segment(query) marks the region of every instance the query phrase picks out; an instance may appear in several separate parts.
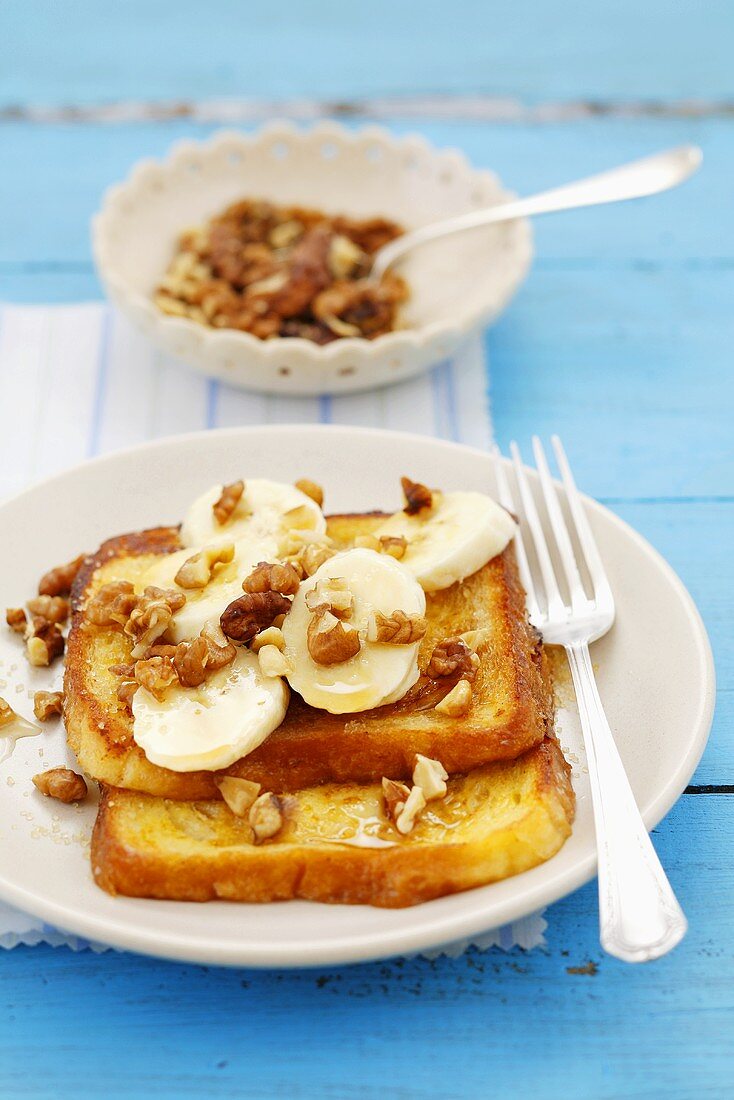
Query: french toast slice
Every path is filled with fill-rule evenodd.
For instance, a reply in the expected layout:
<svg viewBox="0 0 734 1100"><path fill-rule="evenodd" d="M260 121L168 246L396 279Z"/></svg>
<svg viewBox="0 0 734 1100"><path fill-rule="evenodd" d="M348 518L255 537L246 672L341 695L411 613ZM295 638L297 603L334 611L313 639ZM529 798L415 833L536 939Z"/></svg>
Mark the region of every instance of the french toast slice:
<svg viewBox="0 0 734 1100"><path fill-rule="evenodd" d="M119 579L138 580L157 557L180 547L177 528L167 527L112 538L83 565L72 593L74 612L67 647L65 682L65 718L68 740L84 770L104 784L179 800L220 798L217 780L224 774L255 780L268 790L291 791L328 781L367 783L384 777L410 778L417 753L440 760L450 774L461 773L497 760L514 759L542 741L553 715L552 695L541 645L526 619L525 598L511 547L463 582L426 597L428 629L419 653L419 667L426 669L435 644L465 631L486 627L488 642L479 650L480 664L474 684L471 709L461 717L442 715L433 708L455 683L450 677L434 681L423 675L407 696L395 704L352 715L334 715L312 708L293 692L285 720L260 747L222 772L179 773L151 764L133 740L131 716L115 694L119 680L109 669L129 661L131 641L123 633L86 624L80 607L102 584ZM350 545L356 536L369 533L384 518L383 514L331 516L327 529L338 546Z"/></svg>
<svg viewBox="0 0 734 1100"><path fill-rule="evenodd" d="M446 798L430 803L408 837L402 837L385 819L380 785L327 784L303 790L285 799L285 824L276 837L255 846L247 821L234 815L223 801L177 801L104 787L92 841L91 862L96 883L111 894L193 901L220 899L247 902L266 902L298 898L324 902L403 907L493 882L524 871L554 856L569 835L574 815L574 798L569 768L555 739L548 738L517 759L490 764L449 780Z"/></svg>

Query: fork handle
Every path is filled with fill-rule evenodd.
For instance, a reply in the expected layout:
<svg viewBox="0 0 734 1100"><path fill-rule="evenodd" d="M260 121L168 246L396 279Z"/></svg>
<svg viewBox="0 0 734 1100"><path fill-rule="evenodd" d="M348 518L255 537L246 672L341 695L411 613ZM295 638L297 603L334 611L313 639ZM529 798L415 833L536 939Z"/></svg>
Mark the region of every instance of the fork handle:
<svg viewBox="0 0 734 1100"><path fill-rule="evenodd" d="M595 680L588 644L575 644L566 647L576 693L587 754L598 852L598 876L601 943L606 952L629 963L656 959L669 951L685 936L687 921L657 856L637 806L602 705Z"/></svg>

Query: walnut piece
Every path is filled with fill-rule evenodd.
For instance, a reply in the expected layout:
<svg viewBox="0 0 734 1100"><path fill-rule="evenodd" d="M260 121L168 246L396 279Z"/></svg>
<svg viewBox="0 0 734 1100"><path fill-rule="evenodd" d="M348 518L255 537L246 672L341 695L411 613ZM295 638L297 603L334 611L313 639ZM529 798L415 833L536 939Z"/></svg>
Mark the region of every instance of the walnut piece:
<svg viewBox="0 0 734 1100"><path fill-rule="evenodd" d="M312 659L318 664L326 666L343 663L357 654L361 647L359 633L347 623L343 622L326 609L321 609L312 617L307 630L307 646Z"/></svg>
<svg viewBox="0 0 734 1100"><path fill-rule="evenodd" d="M26 606L32 615L42 617L48 621L61 624L68 619L70 608L69 602L66 598L59 596L40 595L28 601Z"/></svg>
<svg viewBox="0 0 734 1100"><path fill-rule="evenodd" d="M85 798L88 792L87 785L83 777L66 767L57 767L37 774L32 777L33 784L44 795L58 800L65 803L79 802Z"/></svg>
<svg viewBox="0 0 734 1100"><path fill-rule="evenodd" d="M27 642L26 652L30 664L35 667L48 667L55 659L63 654L65 647L65 640L58 625L41 618L34 618L32 628L32 633Z"/></svg>
<svg viewBox="0 0 734 1100"><path fill-rule="evenodd" d="M85 611L86 616L89 621L98 626L116 626L124 627L137 604L137 600L132 583L128 581L117 581L103 585L88 602Z"/></svg>
<svg viewBox="0 0 734 1100"><path fill-rule="evenodd" d="M19 634L25 635L27 624L26 614L23 608L8 608L6 611L6 622L10 629Z"/></svg>
<svg viewBox="0 0 734 1100"><path fill-rule="evenodd" d="M241 643L246 643L262 630L271 625L277 616L288 613L291 605L288 598L277 592L269 591L263 592L247 593L230 603L221 616L220 621L221 628L226 636Z"/></svg>
<svg viewBox="0 0 734 1100"><path fill-rule="evenodd" d="M207 645L206 667L208 672L217 671L234 661L237 651L235 645L228 640L217 623L208 623L201 629L200 636Z"/></svg>
<svg viewBox="0 0 734 1100"><path fill-rule="evenodd" d="M442 764L437 760L426 757L420 754L416 754L416 763L413 773L413 783L422 790L426 801L442 798L446 796L448 774Z"/></svg>
<svg viewBox="0 0 734 1100"><path fill-rule="evenodd" d="M316 532L313 531L313 510L303 504L290 509L284 513L281 518L281 523L284 530L290 532L301 532L304 538L311 536L316 537Z"/></svg>
<svg viewBox="0 0 734 1100"><path fill-rule="evenodd" d="M323 507L324 495L322 487L317 483L309 479L300 479L295 482L295 487L315 502L320 508Z"/></svg>
<svg viewBox="0 0 734 1100"><path fill-rule="evenodd" d="M179 680L171 658L156 656L145 660L137 660L134 667L134 677L138 684L152 694L158 701L162 701L168 688Z"/></svg>
<svg viewBox="0 0 734 1100"><path fill-rule="evenodd" d="M159 639L169 628L173 615L185 605L186 597L181 593L170 589L164 590L151 585L144 589L123 630L135 641L131 656L137 659L143 657L145 651Z"/></svg>
<svg viewBox="0 0 734 1100"><path fill-rule="evenodd" d="M381 543L378 537L372 534L365 534L363 535L358 535L354 540L354 544L355 548L369 549L379 553L381 550Z"/></svg>
<svg viewBox="0 0 734 1100"><path fill-rule="evenodd" d="M391 820L395 821L397 817L402 811L410 793L410 788L404 783L383 777L382 782L382 789L386 807L386 813Z"/></svg>
<svg viewBox="0 0 734 1100"><path fill-rule="evenodd" d="M34 715L39 721L46 722L49 718L61 715L63 710L63 693L59 691L51 692L41 690L34 693Z"/></svg>
<svg viewBox="0 0 734 1100"><path fill-rule="evenodd" d="M221 526L228 522L241 499L244 493L245 483L241 479L236 482L223 486L221 494L217 501L213 504L212 508L216 522Z"/></svg>
<svg viewBox="0 0 734 1100"><path fill-rule="evenodd" d="M42 577L38 587L38 594L42 596L68 596L75 578L85 559L86 555L82 554L69 563L56 567L48 572Z"/></svg>
<svg viewBox="0 0 734 1100"><path fill-rule="evenodd" d="M458 637L451 637L438 644L434 649L426 671L430 677L435 678L457 675L471 681L475 678L480 662L478 655L472 651L465 641Z"/></svg>
<svg viewBox="0 0 734 1100"><path fill-rule="evenodd" d="M405 555L408 543L405 537L401 536L380 536L379 541L381 551L398 560L402 559Z"/></svg>
<svg viewBox="0 0 734 1100"><path fill-rule="evenodd" d="M425 635L427 628L426 618L415 615L409 615L399 609L389 616L385 615L378 610L371 615L368 626L367 639L373 642L398 645L413 644L420 641Z"/></svg>
<svg viewBox="0 0 734 1100"><path fill-rule="evenodd" d="M207 667L208 648L205 638L199 637L191 641L183 641L176 646L173 658L173 666L181 685L187 687L196 687L203 683L207 675Z"/></svg>
<svg viewBox="0 0 734 1100"><path fill-rule="evenodd" d="M252 640L250 644L251 650L256 653L263 647L268 645L273 646L282 651L285 646L285 639L282 630L276 626L271 626L257 634Z"/></svg>
<svg viewBox="0 0 734 1100"><path fill-rule="evenodd" d="M452 717L461 716L469 710L472 700L472 691L470 683L465 679L460 679L451 691L436 705L435 710L439 713Z"/></svg>
<svg viewBox="0 0 734 1100"><path fill-rule="evenodd" d="M402 809L397 815L395 821L396 828L401 834L406 835L411 832L419 815L425 807L426 801L423 791L420 786L414 786L411 790L409 795Z"/></svg>
<svg viewBox="0 0 734 1100"><path fill-rule="evenodd" d="M245 817L261 791L261 784L242 778L226 776L218 781L217 785L224 801L232 812L239 817Z"/></svg>
<svg viewBox="0 0 734 1100"><path fill-rule="evenodd" d="M401 477L401 483L402 489L405 497L406 503L404 510L406 514L414 515L425 509L430 509L433 504L433 496L431 490L421 483L414 482L406 477Z"/></svg>
<svg viewBox="0 0 734 1100"><path fill-rule="evenodd" d="M336 551L329 546L314 542L301 547L295 554L291 562L306 577L312 576L321 566L327 560L334 556Z"/></svg>
<svg viewBox="0 0 734 1100"><path fill-rule="evenodd" d="M300 573L292 563L275 563L259 562L250 575L243 580L242 587L245 592L252 593L258 593L271 591L280 593L284 595L294 595L297 591L300 584Z"/></svg>
<svg viewBox="0 0 734 1100"><path fill-rule="evenodd" d="M307 608L314 613L321 609L326 609L339 619L346 619L351 615L354 604L354 599L345 582L342 578L326 578L317 582L315 586L308 591L305 598Z"/></svg>
<svg viewBox="0 0 734 1100"><path fill-rule="evenodd" d="M132 712L132 703L133 697L140 686L136 680L132 679L124 679L118 686L116 694L118 699L123 703L130 712Z"/></svg>
<svg viewBox="0 0 734 1100"><path fill-rule="evenodd" d="M281 651L274 645L266 644L259 648L258 653L258 660L262 674L267 677L279 677L286 676L291 670L290 665Z"/></svg>
<svg viewBox="0 0 734 1100"><path fill-rule="evenodd" d="M279 832L284 822L282 804L279 798L270 792L262 793L255 801L250 808L248 817L249 823L253 830L255 843L271 838Z"/></svg>
<svg viewBox="0 0 734 1100"><path fill-rule="evenodd" d="M490 636L490 630L485 627L471 630L464 632L458 636L469 648L475 655L479 649L483 648L488 641Z"/></svg>
<svg viewBox="0 0 734 1100"><path fill-rule="evenodd" d="M206 547L185 560L174 577L174 582L182 588L191 589L203 589L209 584L216 566L220 564L230 564L234 558L235 548L233 542L214 546Z"/></svg>

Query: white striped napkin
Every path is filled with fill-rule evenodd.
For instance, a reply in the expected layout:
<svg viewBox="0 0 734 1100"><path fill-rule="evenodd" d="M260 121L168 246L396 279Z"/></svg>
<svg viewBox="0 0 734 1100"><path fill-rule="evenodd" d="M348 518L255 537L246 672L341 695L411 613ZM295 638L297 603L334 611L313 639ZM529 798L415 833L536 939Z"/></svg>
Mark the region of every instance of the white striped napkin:
<svg viewBox="0 0 734 1100"><path fill-rule="evenodd" d="M473 340L455 357L421 377L390 388L352 396L304 398L261 395L238 390L185 369L155 349L118 314L99 302L62 306L0 306L0 407L5 411L0 442L0 499L89 457L167 435L226 426L310 422L350 424L417 432L486 448L492 439L486 363L481 339ZM103 950L0 903L0 947L44 943ZM437 953L458 954L469 945L530 948L544 943L545 920L539 914Z"/></svg>

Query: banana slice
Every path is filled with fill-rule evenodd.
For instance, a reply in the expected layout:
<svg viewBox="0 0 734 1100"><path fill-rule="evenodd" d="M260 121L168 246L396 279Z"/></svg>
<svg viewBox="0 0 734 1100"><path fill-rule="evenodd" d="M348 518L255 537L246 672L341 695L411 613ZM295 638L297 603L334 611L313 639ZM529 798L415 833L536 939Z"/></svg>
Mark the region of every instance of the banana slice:
<svg viewBox="0 0 734 1100"><path fill-rule="evenodd" d="M514 534L515 522L508 512L491 498L481 493L469 491L458 491L434 495L434 507L411 516L402 511L394 514L373 533L377 536L403 536L409 545L400 562L416 579L427 593L444 589L472 574L505 549Z"/></svg>
<svg viewBox="0 0 734 1100"><path fill-rule="evenodd" d="M247 479L243 495L229 520L220 526L213 515L213 506L221 495L222 485L215 485L195 500L189 509L181 528L181 543L187 547L195 547L245 539L253 543L277 535L290 528L314 531L321 534L326 531L326 522L320 508L312 499L292 485L263 479Z"/></svg>
<svg viewBox="0 0 734 1100"><path fill-rule="evenodd" d="M283 722L289 701L289 686L279 677L264 677L257 656L248 650L240 649L233 663L215 673L197 688L171 687L160 702L143 687L138 688L133 698L133 737L151 763L179 772L222 769L253 751Z"/></svg>
<svg viewBox="0 0 734 1100"><path fill-rule="evenodd" d="M283 626L286 658L292 670L288 675L289 682L310 705L334 713L353 713L393 702L402 697L418 679L417 655L420 644L394 645L366 641L369 620L375 610L391 616L397 609L421 618L425 613L425 595L411 575L394 558L361 548L342 552L327 560L312 577L302 583ZM311 615L306 603L306 596L319 582L330 578L342 578L355 603L348 623L359 631L362 644L360 651L352 658L340 664L324 666L313 661L308 650L307 633Z"/></svg>
<svg viewBox="0 0 734 1100"><path fill-rule="evenodd" d="M213 621L218 623L221 615L228 604L242 595L242 581L260 561L275 561L277 556L277 540L272 537L253 542L246 538L235 544L235 556L230 564L218 566L208 584L203 589L178 589L186 595L186 603L173 617L168 633L169 640L174 643L195 638L207 623ZM194 552L190 547L159 558L141 578L139 586L141 590L149 585L165 588L178 588L174 579L181 566Z"/></svg>

